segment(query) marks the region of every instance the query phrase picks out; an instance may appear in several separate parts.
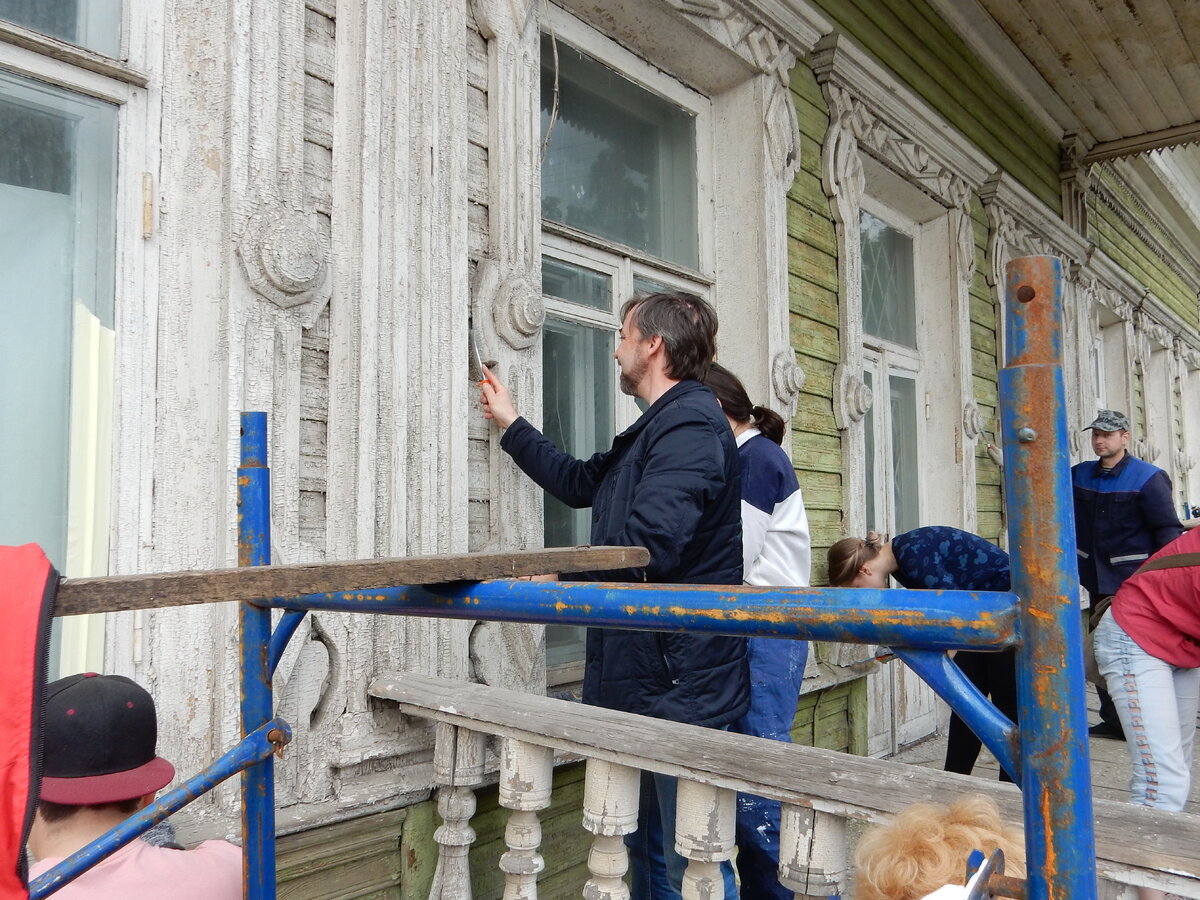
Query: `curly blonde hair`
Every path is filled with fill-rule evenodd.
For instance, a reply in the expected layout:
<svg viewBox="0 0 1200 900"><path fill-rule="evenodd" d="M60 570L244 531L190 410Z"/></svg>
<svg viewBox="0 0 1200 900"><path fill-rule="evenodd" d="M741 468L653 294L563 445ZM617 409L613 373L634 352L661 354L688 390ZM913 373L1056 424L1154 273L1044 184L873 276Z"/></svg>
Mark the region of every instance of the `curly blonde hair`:
<svg viewBox="0 0 1200 900"><path fill-rule="evenodd" d="M968 794L948 805L917 803L906 808L888 824L875 826L866 832L856 847L856 900L917 900L948 884L965 884L966 863L970 852L977 849L989 856L998 847L1005 855L1005 875L1024 876L1025 851L1021 830L1003 823L997 806L991 798L980 794Z"/></svg>

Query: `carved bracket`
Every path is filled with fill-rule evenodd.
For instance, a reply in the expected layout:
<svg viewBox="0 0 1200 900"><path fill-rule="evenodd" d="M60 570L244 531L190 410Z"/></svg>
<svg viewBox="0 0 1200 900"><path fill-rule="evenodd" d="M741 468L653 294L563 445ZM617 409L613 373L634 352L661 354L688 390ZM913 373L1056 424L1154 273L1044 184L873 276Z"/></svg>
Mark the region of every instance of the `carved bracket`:
<svg viewBox="0 0 1200 900"><path fill-rule="evenodd" d="M988 263L989 286L996 287L1005 285L1005 268L1011 259L1018 256L1035 255L1061 255L1048 241L1025 226L1013 212L998 202L989 202L985 199L984 205L989 223Z"/></svg>
<svg viewBox="0 0 1200 900"><path fill-rule="evenodd" d="M256 292L282 308L292 308L306 303L313 298L328 299L329 288L328 277L329 242L327 236L310 226L308 218L297 211L280 206L260 204L251 215L238 242L237 251L245 276Z"/></svg>
<svg viewBox="0 0 1200 900"><path fill-rule="evenodd" d="M806 378L805 372L795 361L795 354L791 349L778 352L772 362L772 384L777 398L783 403L789 418L795 415L797 398Z"/></svg>
<svg viewBox="0 0 1200 900"><path fill-rule="evenodd" d="M833 120L846 127L855 138L858 148L878 159L949 208L968 208L972 189L965 179L937 161L926 147L904 135L887 123L864 103L845 88L830 81L823 81L822 88Z"/></svg>
<svg viewBox="0 0 1200 900"><path fill-rule="evenodd" d="M850 369L845 363L837 365L834 374L834 384L835 388L834 403L835 425L840 430L845 430L854 423L860 421L871 408L873 401L873 390L865 384L857 370Z"/></svg>

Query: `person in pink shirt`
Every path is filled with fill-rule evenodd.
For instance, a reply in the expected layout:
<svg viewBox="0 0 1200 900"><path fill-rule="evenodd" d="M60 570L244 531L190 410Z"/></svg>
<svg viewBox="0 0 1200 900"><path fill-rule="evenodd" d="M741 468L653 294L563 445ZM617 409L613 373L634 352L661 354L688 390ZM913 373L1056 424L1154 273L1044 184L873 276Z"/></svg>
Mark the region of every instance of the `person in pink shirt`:
<svg viewBox="0 0 1200 900"><path fill-rule="evenodd" d="M154 702L146 691L128 678L89 673L65 677L47 686L44 708L44 752L39 802L27 845L38 862L30 868L30 880L40 876L153 801L156 793L174 778L174 766L156 754L157 724ZM58 890L53 896L65 900L118 900L160 896L180 900L237 900L242 897L242 850L226 841L207 841L191 851L155 846L137 838Z"/></svg>
<svg viewBox="0 0 1200 900"><path fill-rule="evenodd" d="M1194 742L1200 693L1200 529L1192 529L1163 547L1121 585L1093 634L1096 660L1127 736L1132 768L1130 788L1132 803L1174 811L1183 811L1189 795ZM1155 900L1166 895L1154 889L1140 888L1141 900ZM1156 560L1174 556L1171 567L1153 568Z"/></svg>

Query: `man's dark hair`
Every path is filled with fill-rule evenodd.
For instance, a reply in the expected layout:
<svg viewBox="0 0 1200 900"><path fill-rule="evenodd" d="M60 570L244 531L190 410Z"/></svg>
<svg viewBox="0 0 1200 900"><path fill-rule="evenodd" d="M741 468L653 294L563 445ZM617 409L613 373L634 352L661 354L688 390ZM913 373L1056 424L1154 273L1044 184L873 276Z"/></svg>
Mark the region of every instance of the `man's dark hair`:
<svg viewBox="0 0 1200 900"><path fill-rule="evenodd" d="M139 810L140 797L106 804L84 805L62 804L44 800L39 801L38 810L42 818L47 824L51 824L62 821L70 817L80 810L88 808L103 809L111 809L121 813L126 816L132 815Z"/></svg>
<svg viewBox="0 0 1200 900"><path fill-rule="evenodd" d="M715 355L715 339L718 325L716 313L708 302L696 295L685 292L668 292L633 297L622 306L621 322L632 312L632 322L645 339L656 335L662 338L666 351L666 376L678 380L690 379L703 380Z"/></svg>

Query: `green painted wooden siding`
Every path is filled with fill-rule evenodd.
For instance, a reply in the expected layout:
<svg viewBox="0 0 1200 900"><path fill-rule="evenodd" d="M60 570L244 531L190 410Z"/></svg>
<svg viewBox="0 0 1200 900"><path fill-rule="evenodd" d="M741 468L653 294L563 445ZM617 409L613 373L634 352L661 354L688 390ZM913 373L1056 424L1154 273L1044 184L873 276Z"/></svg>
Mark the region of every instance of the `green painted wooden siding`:
<svg viewBox="0 0 1200 900"><path fill-rule="evenodd" d="M393 810L281 837L277 845L277 878L280 897L290 900L322 900L333 896L350 900L406 900L415 896L402 893L401 885L405 868L401 831L412 827L413 820L408 810ZM168 886L163 892L166 897L171 893ZM428 896L427 888L420 900Z"/></svg>
<svg viewBox="0 0 1200 900"><path fill-rule="evenodd" d="M1000 326L994 292L987 282L986 248L989 231L986 215L976 194L971 201L971 212L976 248L976 270L969 290L970 303L972 391L986 430L976 444L976 505L978 517L977 533L988 540L998 542L1005 528L1003 512L1003 494L1001 472L985 451L988 441L998 444L998 387Z"/></svg>
<svg viewBox="0 0 1200 900"><path fill-rule="evenodd" d="M959 131L1053 210L1061 213L1058 142L1021 105L925 0L813 0L816 5L853 40L869 52Z"/></svg>
<svg viewBox="0 0 1200 900"><path fill-rule="evenodd" d="M1195 291L1149 247L1141 237L1106 204L1101 202L1093 192L1089 198L1089 236L1107 255L1190 325L1194 327L1199 325ZM1093 171L1093 178L1111 191L1144 231L1150 234L1174 255L1180 252L1175 239L1139 211L1139 202L1114 175L1113 170L1108 165L1097 165Z"/></svg>
<svg viewBox="0 0 1200 900"><path fill-rule="evenodd" d="M791 344L806 375L792 424L793 453L809 519L813 550L813 584L826 584L825 550L841 537L844 500L842 442L833 417L833 371L839 360L837 245L829 202L821 185L821 149L828 126L828 109L810 68L800 63L792 72L791 85L802 138L800 169L789 192L787 222Z"/></svg>

